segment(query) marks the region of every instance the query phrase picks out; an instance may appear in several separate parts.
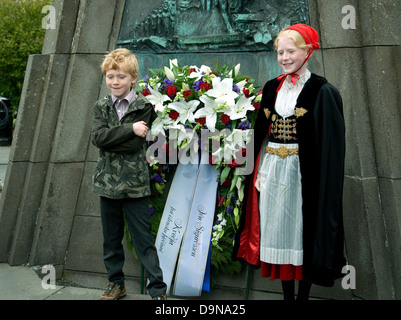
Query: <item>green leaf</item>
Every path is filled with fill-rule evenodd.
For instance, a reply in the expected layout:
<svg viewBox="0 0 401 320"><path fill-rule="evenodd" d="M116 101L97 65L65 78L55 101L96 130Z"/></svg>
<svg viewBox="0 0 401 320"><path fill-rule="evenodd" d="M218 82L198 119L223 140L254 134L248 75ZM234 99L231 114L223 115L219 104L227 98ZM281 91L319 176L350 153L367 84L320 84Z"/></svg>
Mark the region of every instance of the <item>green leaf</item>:
<svg viewBox="0 0 401 320"><path fill-rule="evenodd" d="M220 177L221 177L220 179L221 183L225 183L224 182L228 177L231 170L231 168L229 168L228 166L224 168L222 172Z"/></svg>

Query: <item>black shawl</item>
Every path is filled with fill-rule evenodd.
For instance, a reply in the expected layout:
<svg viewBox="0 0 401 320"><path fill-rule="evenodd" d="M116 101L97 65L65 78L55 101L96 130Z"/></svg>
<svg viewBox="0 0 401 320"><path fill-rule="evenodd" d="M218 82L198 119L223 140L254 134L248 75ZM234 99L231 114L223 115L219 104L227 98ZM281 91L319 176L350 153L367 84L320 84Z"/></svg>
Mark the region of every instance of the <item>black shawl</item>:
<svg viewBox="0 0 401 320"><path fill-rule="evenodd" d="M305 279L319 285L330 286L334 285L334 280L342 276L341 270L345 263L343 252L344 240L342 212L342 197L344 170L345 144L345 130L342 100L338 90L321 77L313 74L306 83L297 100L296 108L302 109L304 114L297 119L297 129L299 144L300 169L302 177L303 215L303 274ZM236 237L233 259L243 259L255 265L256 257L250 262L248 256L260 254L255 248L255 240L249 246L248 239L249 235L255 232L260 232L256 226L259 222L246 217L249 212L251 197L245 196L241 224ZM266 136L271 122L271 116L268 120L265 114L265 108L272 112L275 104L276 90L279 84L278 80L274 79L265 84L260 108L254 128L255 150L259 152L262 142ZM246 190L251 190L250 194L255 194L252 178L248 176ZM254 205L252 210L257 210L257 205Z"/></svg>

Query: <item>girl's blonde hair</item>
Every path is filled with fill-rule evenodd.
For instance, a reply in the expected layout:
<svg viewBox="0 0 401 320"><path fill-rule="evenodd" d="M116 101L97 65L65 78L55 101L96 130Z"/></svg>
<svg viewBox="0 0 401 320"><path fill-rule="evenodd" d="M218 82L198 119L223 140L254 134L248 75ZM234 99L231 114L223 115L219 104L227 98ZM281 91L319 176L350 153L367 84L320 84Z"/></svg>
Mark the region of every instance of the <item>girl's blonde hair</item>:
<svg viewBox="0 0 401 320"><path fill-rule="evenodd" d="M278 42L282 39L288 39L292 40L297 47L308 52L311 47L311 45L306 44L305 40L304 39L300 33L294 30L288 29L290 30L282 30L278 35L275 40L274 44L276 51L278 48Z"/></svg>
<svg viewBox="0 0 401 320"><path fill-rule="evenodd" d="M102 71L103 75L106 75L107 71L112 70L121 70L128 73L135 79L138 77L139 67L138 62L134 54L132 54L130 50L123 48L114 50L106 55L101 66ZM135 84L132 86L135 87Z"/></svg>

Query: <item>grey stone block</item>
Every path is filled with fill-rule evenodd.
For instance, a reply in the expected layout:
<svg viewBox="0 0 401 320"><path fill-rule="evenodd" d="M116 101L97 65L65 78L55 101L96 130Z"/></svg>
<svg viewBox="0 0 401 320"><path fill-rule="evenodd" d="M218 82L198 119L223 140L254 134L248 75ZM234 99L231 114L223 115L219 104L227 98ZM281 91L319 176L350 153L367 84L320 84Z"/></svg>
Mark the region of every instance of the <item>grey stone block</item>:
<svg viewBox="0 0 401 320"><path fill-rule="evenodd" d="M102 59L102 55L73 55L70 62L69 71L57 125L51 157L52 162L68 162L85 161L90 137L90 126L93 113L93 107L98 97L102 76L99 65L100 66Z"/></svg>
<svg viewBox="0 0 401 320"><path fill-rule="evenodd" d="M380 177L395 178L401 178L401 165L400 167L401 151L400 137L401 129L401 111L399 98L400 74L395 73L395 65L400 62L399 51L392 47L374 46L376 47L368 47L363 49L364 56L364 60L369 62L369 66L366 70L365 74L367 79L368 103L371 119L371 126L373 134L378 174Z"/></svg>
<svg viewBox="0 0 401 320"><path fill-rule="evenodd" d="M100 217L80 216L76 216L72 230L66 265L66 270L73 271L82 271L100 273L106 273L106 272L103 262L103 239L101 222ZM141 264L125 246L125 259L124 272L126 276L140 277L141 273Z"/></svg>
<svg viewBox="0 0 401 320"><path fill-rule="evenodd" d="M401 45L401 26L399 22L399 18L401 15L401 7L399 1L389 0L383 0L379 1L375 0L376 1L358 1L358 14L360 22L358 25L361 31L364 46L384 46Z"/></svg>
<svg viewBox="0 0 401 320"><path fill-rule="evenodd" d="M14 229L13 241L10 252L9 261L10 265L21 265L28 261L33 240L34 232L37 218L39 213L42 196L42 192L45 181L48 163L28 163L28 167L20 197L20 206L18 212L18 217Z"/></svg>
<svg viewBox="0 0 401 320"><path fill-rule="evenodd" d="M47 29L43 46L42 51L43 54L63 54L70 53L73 39L75 31L75 27L79 8L80 0L70 0L66 1L62 0L58 0L51 4L56 10L56 29Z"/></svg>
<svg viewBox="0 0 401 320"><path fill-rule="evenodd" d="M109 41L109 46L108 51L110 52L115 49L115 45L118 39L122 22L126 1L124 0L116 0L115 11L115 12L113 20L113 24L111 28L110 36Z"/></svg>
<svg viewBox="0 0 401 320"><path fill-rule="evenodd" d="M369 111L369 106L368 93L365 82L365 70L362 52L356 48L343 48L335 49L325 50L323 54L325 65L325 74L328 81L334 85L339 91L343 100L344 115L346 130L346 152L345 173L350 176L369 177L376 176L377 172L374 149L374 143L371 128L371 119Z"/></svg>
<svg viewBox="0 0 401 320"><path fill-rule="evenodd" d="M42 93L42 100L38 116L35 132L32 143L32 149L30 161L35 162L44 162L49 160L50 155L52 148L52 144L60 108L62 97L69 59L69 55L55 54L49 55L48 69Z"/></svg>
<svg viewBox="0 0 401 320"><path fill-rule="evenodd" d="M66 269L70 270L100 273L106 273L103 261L103 244L102 229L100 217L77 216L72 227L71 237L68 250L68 254L66 264Z"/></svg>
<svg viewBox="0 0 401 320"><path fill-rule="evenodd" d="M37 222L32 249L29 261L31 265L56 264L63 264L68 246L78 195L83 173L84 163L68 163L66 164L50 164L48 170L40 209Z"/></svg>
<svg viewBox="0 0 401 320"><path fill-rule="evenodd" d="M350 47L361 47L361 25L359 11L359 7L360 1L356 0L341 0L329 3L325 0L315 0L316 4L312 4L318 11L318 15L320 27L320 34L321 44L323 48ZM343 6L352 5L356 11L356 24L357 28L355 30L351 29L344 29L342 26L342 21L346 15L342 13ZM313 22L316 23L316 17L314 17ZM365 1L364 5L370 6Z"/></svg>
<svg viewBox="0 0 401 320"><path fill-rule="evenodd" d="M86 162L84 174L80 188L76 210L76 215L100 217L100 204L99 195L95 195L92 191L92 178L97 162Z"/></svg>
<svg viewBox="0 0 401 320"><path fill-rule="evenodd" d="M10 249L12 242L15 225L17 220L22 190L23 190L24 180L28 166L27 162L9 162L6 174L4 190L3 189L0 201L0 262L7 262L9 257Z"/></svg>
<svg viewBox="0 0 401 320"><path fill-rule="evenodd" d="M109 38L112 30L115 12L116 0L85 0L80 2L80 9L78 15L75 32L72 44L72 53L103 53L107 51L109 47Z"/></svg>
<svg viewBox="0 0 401 320"><path fill-rule="evenodd" d="M377 178L371 178L361 179L357 177L350 177L346 176L344 187L344 222L348 263L356 268L356 289L353 293L358 297L365 299L393 299L393 281L391 275L391 268L388 262L390 258L390 252L385 242L386 236L386 231L384 225L382 210L380 204L380 198L378 182Z"/></svg>
<svg viewBox="0 0 401 320"><path fill-rule="evenodd" d="M19 107L19 112L14 133L14 138L10 154L10 160L15 161L29 161L31 154L31 150L42 98L41 93L44 89L49 61L49 56L41 55L31 55L28 60L25 79Z"/></svg>
<svg viewBox="0 0 401 320"><path fill-rule="evenodd" d="M391 179L379 178L379 184L381 192L381 201L382 205L387 237L386 245L387 245L391 253L390 263L394 280L394 295L397 300L401 297L401 275L399 271L401 268L401 241L400 237L401 229L401 179Z"/></svg>

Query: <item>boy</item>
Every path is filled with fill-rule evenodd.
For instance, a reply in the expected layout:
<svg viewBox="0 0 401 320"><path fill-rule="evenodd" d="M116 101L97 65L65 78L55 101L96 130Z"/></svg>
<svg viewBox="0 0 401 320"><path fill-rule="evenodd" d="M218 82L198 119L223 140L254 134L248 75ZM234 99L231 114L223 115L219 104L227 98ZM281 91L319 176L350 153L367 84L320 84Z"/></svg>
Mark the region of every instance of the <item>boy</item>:
<svg viewBox="0 0 401 320"><path fill-rule="evenodd" d="M125 296L124 274L122 270L125 258L122 243L124 232L124 214L128 225L135 249L139 259L147 271L149 278L148 291L151 297L156 300L165 300L167 287L163 280L162 271L159 266L159 262L151 231L148 198L150 194L150 183L146 153L146 136L148 129L156 118L156 114L152 106L143 95L134 91L138 74L138 63L135 56L128 49L117 49L106 55L101 67L111 94L95 103L91 135L93 144L99 149L99 159L93 177L93 192L100 195L100 203L103 238L104 261L108 276L109 284L100 300L116 300Z"/></svg>

